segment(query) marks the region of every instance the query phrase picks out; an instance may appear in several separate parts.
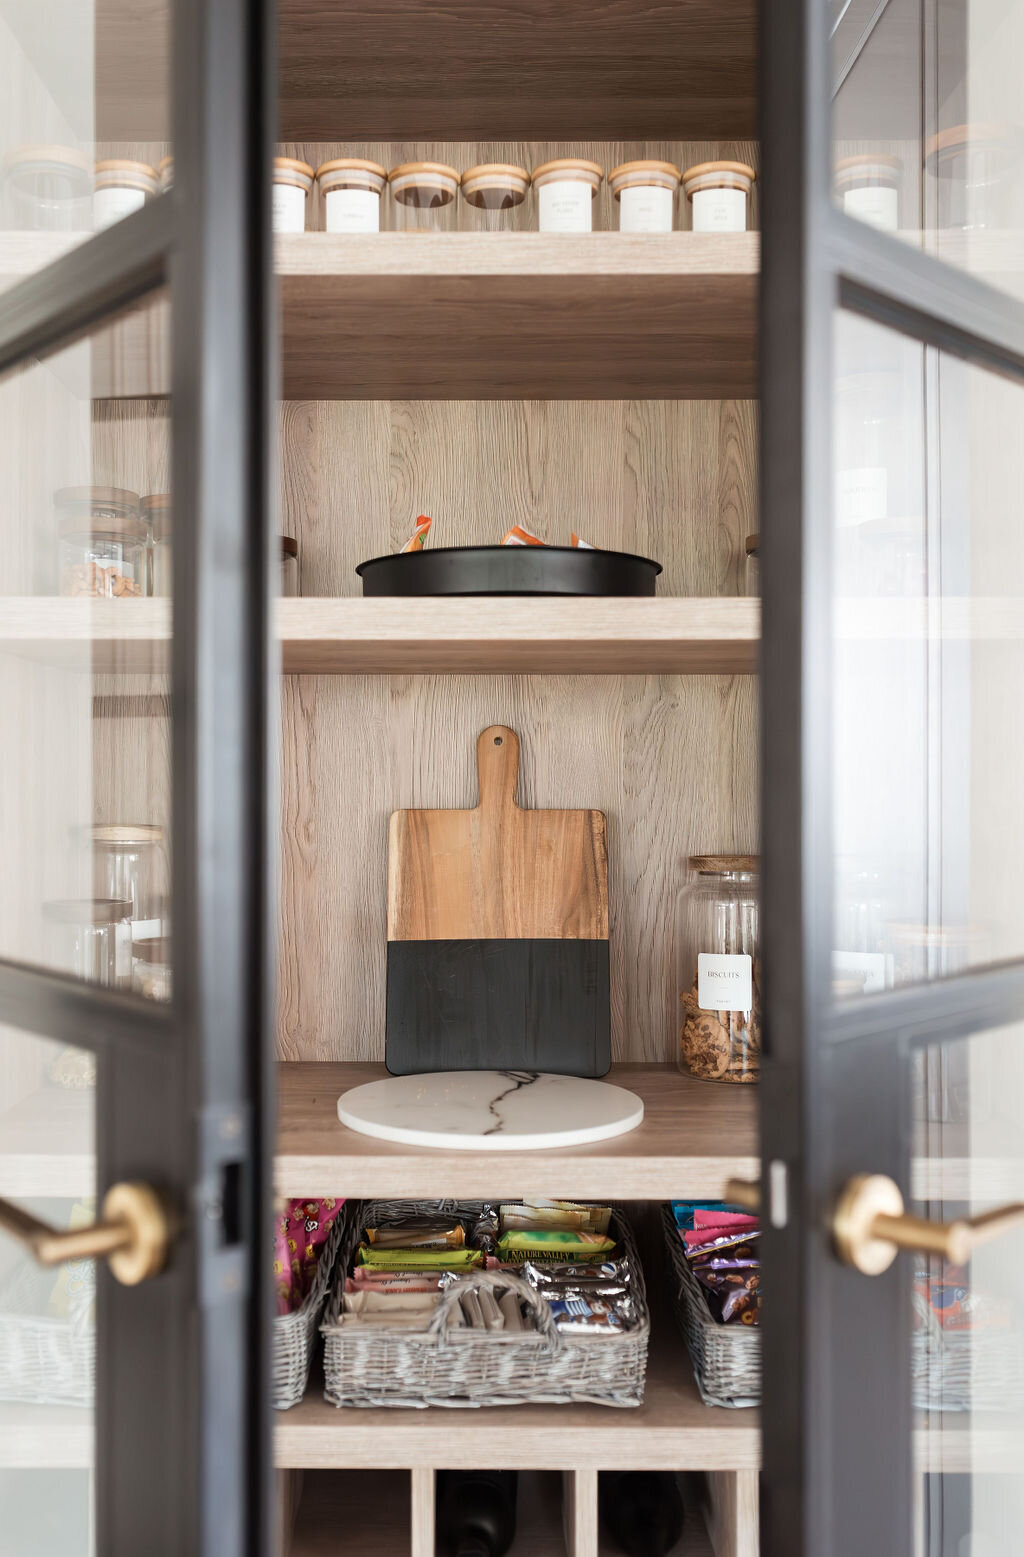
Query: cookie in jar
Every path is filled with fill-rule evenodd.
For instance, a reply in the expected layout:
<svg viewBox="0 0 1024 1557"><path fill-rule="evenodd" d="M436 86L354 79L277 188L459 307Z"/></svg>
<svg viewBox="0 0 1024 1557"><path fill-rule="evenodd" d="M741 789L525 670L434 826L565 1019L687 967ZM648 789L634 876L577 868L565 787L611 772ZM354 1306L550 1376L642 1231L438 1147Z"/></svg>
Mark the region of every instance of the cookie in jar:
<svg viewBox="0 0 1024 1557"><path fill-rule="evenodd" d="M762 1043L762 977L759 936L759 856L744 854L709 854L689 857L687 883L680 893L677 912L676 955L679 999L677 1060L681 1071L698 1079L734 1083L753 1083L759 1079Z"/></svg>

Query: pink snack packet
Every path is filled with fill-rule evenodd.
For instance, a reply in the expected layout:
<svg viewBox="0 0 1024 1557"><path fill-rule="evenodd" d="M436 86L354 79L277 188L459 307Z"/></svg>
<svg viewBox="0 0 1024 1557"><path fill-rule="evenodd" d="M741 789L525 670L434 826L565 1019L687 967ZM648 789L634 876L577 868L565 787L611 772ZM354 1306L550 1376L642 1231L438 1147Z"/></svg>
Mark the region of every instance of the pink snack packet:
<svg viewBox="0 0 1024 1557"><path fill-rule="evenodd" d="M275 1236L273 1266L277 1314L287 1314L299 1308L312 1287L323 1246L343 1204L343 1199L321 1198L288 1201L275 1219Z"/></svg>

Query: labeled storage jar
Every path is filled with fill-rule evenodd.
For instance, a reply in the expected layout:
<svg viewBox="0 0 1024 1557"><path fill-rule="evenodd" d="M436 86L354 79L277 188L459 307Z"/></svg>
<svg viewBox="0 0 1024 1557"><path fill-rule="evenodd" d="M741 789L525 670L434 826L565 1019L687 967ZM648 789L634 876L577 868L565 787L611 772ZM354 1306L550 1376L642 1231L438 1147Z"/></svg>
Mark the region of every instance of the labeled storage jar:
<svg viewBox="0 0 1024 1557"><path fill-rule="evenodd" d="M313 184L313 168L302 160L285 157L275 157L273 164L272 217L273 231L277 233L300 233L305 231L307 199Z"/></svg>
<svg viewBox="0 0 1024 1557"><path fill-rule="evenodd" d="M494 163L476 165L462 174L461 183L463 200L461 225L464 230L501 232L512 230L523 225L521 218L531 183L530 173L524 168L513 164Z"/></svg>
<svg viewBox="0 0 1024 1557"><path fill-rule="evenodd" d="M17 230L87 231L92 228L93 172L91 159L75 148L56 145L27 145L14 149L6 159L4 187L8 226Z"/></svg>
<svg viewBox="0 0 1024 1557"><path fill-rule="evenodd" d="M93 225L96 230L106 228L136 211L159 192L159 180L156 170L146 163L123 159L111 159L96 162L93 202Z"/></svg>
<svg viewBox="0 0 1024 1557"><path fill-rule="evenodd" d="M457 216L456 199L460 183L460 174L450 165L424 161L404 163L392 169L388 176L392 199L392 225L396 231L419 232L449 232L455 229Z"/></svg>
<svg viewBox="0 0 1024 1557"><path fill-rule="evenodd" d="M375 233L381 230L381 199L387 183L387 172L380 164L366 159L350 158L336 158L321 164L317 170L316 176L324 217L324 229L329 233Z"/></svg>
<svg viewBox="0 0 1024 1557"><path fill-rule="evenodd" d="M563 158L544 163L533 171L533 186L537 193L538 223L540 232L563 233L591 232L593 226L593 207L603 176L603 169L597 164L580 158Z"/></svg>
<svg viewBox="0 0 1024 1557"><path fill-rule="evenodd" d="M87 596L117 598L140 597L147 593L148 579L146 529L139 516L139 495L123 489L98 487L65 488L54 494L57 512L59 591L62 596Z"/></svg>
<svg viewBox="0 0 1024 1557"><path fill-rule="evenodd" d="M173 155L167 155L159 160L156 168L160 192L164 193L168 192L173 188L174 176L174 160Z"/></svg>
<svg viewBox="0 0 1024 1557"><path fill-rule="evenodd" d="M756 176L753 168L745 164L729 161L714 161L695 165L683 172L682 181L685 194L692 207L692 231L697 232L741 232L747 229L749 199Z"/></svg>
<svg viewBox="0 0 1024 1557"><path fill-rule="evenodd" d="M135 992L154 1000L167 1001L171 1000L171 941L167 938L157 936L134 940L132 951L132 987Z"/></svg>
<svg viewBox="0 0 1024 1557"><path fill-rule="evenodd" d="M42 909L46 932L48 963L56 969L80 979L114 988L130 987L132 967L131 903L127 900L103 898L46 902Z"/></svg>
<svg viewBox="0 0 1024 1557"><path fill-rule="evenodd" d="M899 193L902 165L898 158L880 153L868 153L849 156L838 161L834 170L834 187L837 200L846 213L884 230L895 231L899 228Z"/></svg>
<svg viewBox="0 0 1024 1557"><path fill-rule="evenodd" d="M673 231L675 223L675 211L681 176L679 168L670 162L638 160L621 164L608 174L609 189L619 209L619 231L633 233L667 233Z"/></svg>
<svg viewBox="0 0 1024 1557"><path fill-rule="evenodd" d="M173 587L171 537L172 511L171 494L145 495L141 501L141 517L146 530L150 564L150 594L161 597L170 597Z"/></svg>
<svg viewBox="0 0 1024 1557"><path fill-rule="evenodd" d="M744 1083L758 1081L762 1041L761 963L759 937L759 857L752 855L719 854L690 857L687 881L678 898L676 932L676 956L679 992L677 1057L680 1070L699 1079Z"/></svg>
<svg viewBox="0 0 1024 1557"><path fill-rule="evenodd" d="M281 553L281 595L285 598L295 598L298 594L298 550L297 541L292 537L280 535Z"/></svg>
<svg viewBox="0 0 1024 1557"><path fill-rule="evenodd" d="M97 900L107 898L127 902L133 939L151 938L163 934L162 914L168 869L163 846L164 832L160 825L148 823L98 823L85 830L93 852L93 879Z"/></svg>
<svg viewBox="0 0 1024 1557"><path fill-rule="evenodd" d="M1021 132L1004 124L964 124L941 131L926 144L926 166L937 183L937 219L939 228L966 230L1003 229L1021 224L1022 184L1024 180Z"/></svg>

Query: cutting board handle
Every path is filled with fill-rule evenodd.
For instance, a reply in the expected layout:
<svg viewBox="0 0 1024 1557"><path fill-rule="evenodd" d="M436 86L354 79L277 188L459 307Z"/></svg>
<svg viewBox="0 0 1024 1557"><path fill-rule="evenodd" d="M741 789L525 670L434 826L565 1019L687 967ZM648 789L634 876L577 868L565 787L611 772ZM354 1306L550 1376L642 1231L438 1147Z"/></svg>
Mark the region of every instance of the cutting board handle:
<svg viewBox="0 0 1024 1557"><path fill-rule="evenodd" d="M516 809L520 747L518 735L510 728L500 725L492 725L484 730L477 739L477 757L480 799L479 809L490 811Z"/></svg>

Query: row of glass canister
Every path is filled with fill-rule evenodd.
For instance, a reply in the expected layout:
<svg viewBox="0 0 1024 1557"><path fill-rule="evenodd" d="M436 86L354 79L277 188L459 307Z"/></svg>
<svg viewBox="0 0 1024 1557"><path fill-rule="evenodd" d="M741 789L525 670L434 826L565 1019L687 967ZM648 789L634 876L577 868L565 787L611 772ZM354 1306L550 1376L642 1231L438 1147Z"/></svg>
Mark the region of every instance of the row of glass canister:
<svg viewBox="0 0 1024 1557"><path fill-rule="evenodd" d="M580 158L560 158L533 169L505 163L480 164L462 173L447 164L423 161L402 164L390 170L366 158L335 158L316 169L297 159L278 157L274 164L274 228L280 232L300 232L306 229L308 197L316 184L322 205L324 229L330 233L376 233L386 224L399 231L506 230L531 226L527 204L532 189L536 198L536 224L542 232L580 233L593 230L596 197L606 174L599 164ZM621 164L607 173L608 186L618 213L618 230L625 232L672 232L680 187L692 206L692 229L699 232L743 231L747 228L748 200L756 174L747 164L725 161L701 163L685 171L665 160L636 160ZM382 216L385 193L390 194L390 216Z"/></svg>

